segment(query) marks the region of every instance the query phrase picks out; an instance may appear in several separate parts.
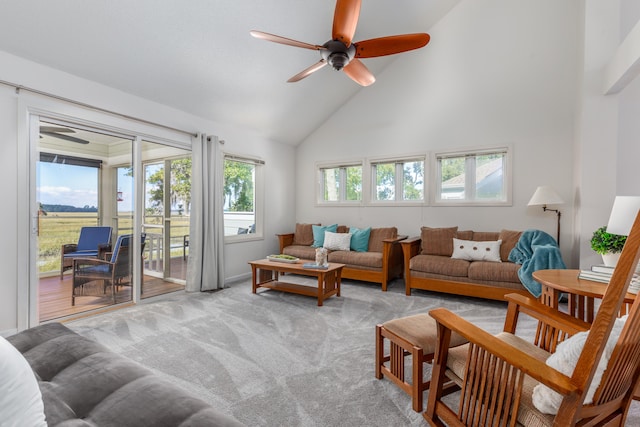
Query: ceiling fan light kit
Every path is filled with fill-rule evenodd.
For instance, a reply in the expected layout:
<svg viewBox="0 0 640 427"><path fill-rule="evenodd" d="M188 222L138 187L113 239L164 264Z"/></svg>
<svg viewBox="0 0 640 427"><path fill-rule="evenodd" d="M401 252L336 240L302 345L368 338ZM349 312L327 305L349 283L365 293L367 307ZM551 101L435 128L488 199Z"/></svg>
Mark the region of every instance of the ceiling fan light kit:
<svg viewBox="0 0 640 427"><path fill-rule="evenodd" d="M332 32L332 39L321 45L313 45L284 37L254 30L250 32L251 36L273 42L307 49L320 51L321 60L290 78L287 82L296 82L308 76L328 64L336 71L344 71L347 76L362 86L367 86L375 82L375 77L358 58L367 58L385 56L417 49L425 46L430 40L430 36L425 33L406 34L378 38L357 42L352 42L359 16L361 5L361 0L337 0L334 16Z"/></svg>

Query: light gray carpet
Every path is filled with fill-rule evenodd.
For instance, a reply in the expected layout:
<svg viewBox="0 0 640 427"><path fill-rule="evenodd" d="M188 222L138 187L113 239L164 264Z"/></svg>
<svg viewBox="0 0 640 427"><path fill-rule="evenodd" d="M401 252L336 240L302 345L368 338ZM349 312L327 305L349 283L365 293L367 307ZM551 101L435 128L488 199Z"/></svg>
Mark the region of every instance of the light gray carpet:
<svg viewBox="0 0 640 427"><path fill-rule="evenodd" d="M421 414L412 411L410 397L388 380L374 378L374 325L393 318L425 312L435 307L446 307L492 333L501 331L506 307L505 303L415 291L411 298L404 295L404 281L394 281L386 293L381 292L380 286L345 280L340 298L332 297L320 308L314 298L265 290L252 295L250 281L236 283L227 289L213 293L176 293L144 301L141 305L67 323L70 328L154 370L160 375L207 401L217 408L250 426L426 426ZM522 335L533 336L534 322L521 318ZM640 425L640 412L634 404L628 425ZM288 280L314 285L316 281L296 276L287 276Z"/></svg>

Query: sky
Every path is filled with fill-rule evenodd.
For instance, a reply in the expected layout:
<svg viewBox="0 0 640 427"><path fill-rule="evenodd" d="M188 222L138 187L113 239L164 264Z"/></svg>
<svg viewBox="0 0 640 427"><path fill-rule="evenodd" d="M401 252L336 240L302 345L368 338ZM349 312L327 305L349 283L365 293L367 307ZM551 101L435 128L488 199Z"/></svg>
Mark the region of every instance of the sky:
<svg viewBox="0 0 640 427"><path fill-rule="evenodd" d="M98 206L98 169L90 167L76 166L57 163L43 162L37 162L37 198L39 203L46 204L69 205L77 207ZM123 199L118 205L119 211L132 211L132 178L119 173L118 181L119 185L118 190L123 192ZM124 168L118 171L124 172Z"/></svg>

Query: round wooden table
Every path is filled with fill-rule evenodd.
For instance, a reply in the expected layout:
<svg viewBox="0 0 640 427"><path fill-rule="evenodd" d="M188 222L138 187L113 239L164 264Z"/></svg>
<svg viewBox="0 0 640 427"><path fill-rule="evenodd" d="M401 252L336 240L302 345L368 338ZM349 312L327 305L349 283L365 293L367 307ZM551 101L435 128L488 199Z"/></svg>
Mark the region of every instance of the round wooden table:
<svg viewBox="0 0 640 427"><path fill-rule="evenodd" d="M541 301L545 304L557 309L559 298L561 293L566 293L568 296L568 310L569 314L575 317L588 322L593 322L594 314L594 299L602 299L607 289L607 284L579 278L579 270L564 270L539 270L533 273L534 279L541 283L542 287ZM627 313L627 306L633 304L636 294L627 293L625 297L623 306L620 314L623 315Z"/></svg>

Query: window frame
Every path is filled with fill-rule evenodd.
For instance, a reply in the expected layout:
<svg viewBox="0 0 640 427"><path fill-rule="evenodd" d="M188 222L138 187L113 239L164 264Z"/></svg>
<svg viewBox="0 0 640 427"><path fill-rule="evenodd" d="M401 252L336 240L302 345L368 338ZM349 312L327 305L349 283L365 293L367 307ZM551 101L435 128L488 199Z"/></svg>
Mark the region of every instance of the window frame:
<svg viewBox="0 0 640 427"><path fill-rule="evenodd" d="M254 209L255 233L225 235L224 240L225 244L230 243L235 243L259 240L264 240L264 198L265 186L264 171L265 161L259 158L226 152L223 152L223 168L227 160L250 164L254 166ZM223 213L223 228L224 226L224 211Z"/></svg>
<svg viewBox="0 0 640 427"><path fill-rule="evenodd" d="M431 158L432 169L431 192L431 206L512 206L512 181L513 177L512 172L512 148L509 144L502 146L480 147L461 150L441 151L433 152ZM465 199L441 199L442 186L441 175L441 160L449 158L454 158L465 157L468 159L474 159L478 156L490 154L503 154L502 178L504 199L500 200L495 199L489 200L475 199L476 182L475 179L475 164L469 160L465 162L465 178L470 177L472 179L465 179L464 187L465 189ZM470 195L475 198L469 198Z"/></svg>
<svg viewBox="0 0 640 427"><path fill-rule="evenodd" d="M316 206L360 206L363 204L365 195L365 185L366 181L364 176L365 170L363 160L355 160L353 161L345 161L329 163L316 163ZM361 183L360 200L346 200L346 185L339 186L338 200L334 201L324 200L325 189L324 170L329 169L340 169L340 174L341 182L346 182L347 170L345 169L358 166L361 170Z"/></svg>
<svg viewBox="0 0 640 427"><path fill-rule="evenodd" d="M369 204L373 206L422 206L429 202L429 187L426 182L428 177L428 162L426 154L412 154L403 156L373 158L368 161L370 178ZM423 161L423 197L419 200L412 199L404 200L404 163ZM393 200L377 200L377 173L376 169L378 165L393 163L395 167L394 176L394 185L395 187Z"/></svg>

